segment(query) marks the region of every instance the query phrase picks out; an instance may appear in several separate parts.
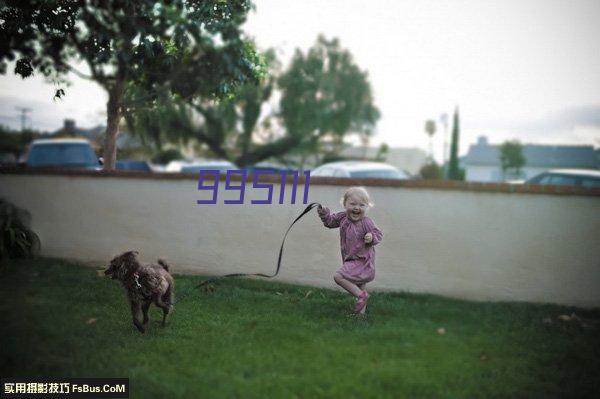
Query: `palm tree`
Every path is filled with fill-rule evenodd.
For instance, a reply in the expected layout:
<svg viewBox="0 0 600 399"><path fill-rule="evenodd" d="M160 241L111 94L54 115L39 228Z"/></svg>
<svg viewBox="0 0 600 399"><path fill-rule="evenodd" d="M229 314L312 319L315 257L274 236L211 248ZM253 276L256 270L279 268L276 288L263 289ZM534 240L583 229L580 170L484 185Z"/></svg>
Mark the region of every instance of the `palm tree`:
<svg viewBox="0 0 600 399"><path fill-rule="evenodd" d="M425 130L429 137L429 147L430 157L433 161L433 145L432 138L436 131L436 124L434 120L427 120L425 124Z"/></svg>

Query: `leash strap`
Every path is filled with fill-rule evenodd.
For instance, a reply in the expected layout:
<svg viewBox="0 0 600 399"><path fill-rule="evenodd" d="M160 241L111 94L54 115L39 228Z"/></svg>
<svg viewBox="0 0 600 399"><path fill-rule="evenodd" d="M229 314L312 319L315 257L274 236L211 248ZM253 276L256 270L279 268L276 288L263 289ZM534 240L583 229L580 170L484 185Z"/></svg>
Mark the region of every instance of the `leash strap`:
<svg viewBox="0 0 600 399"><path fill-rule="evenodd" d="M281 267L284 245L288 234L295 223L297 222L314 208L321 204L314 202L310 203L290 225L286 231L283 238L279 251L276 270L273 274L269 275L262 273L236 273L228 274L205 280L198 284L193 289L199 288L203 286L222 279L232 277L252 276L256 276L268 278L272 278L278 275ZM191 290L183 296L175 300L173 303L177 303L187 297L191 292Z"/></svg>

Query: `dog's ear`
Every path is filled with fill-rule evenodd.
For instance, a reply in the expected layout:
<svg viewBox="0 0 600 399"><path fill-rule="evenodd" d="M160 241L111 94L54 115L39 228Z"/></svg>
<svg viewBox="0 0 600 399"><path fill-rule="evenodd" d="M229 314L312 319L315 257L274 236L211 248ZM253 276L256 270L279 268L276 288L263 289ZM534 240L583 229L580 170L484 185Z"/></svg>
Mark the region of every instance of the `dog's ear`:
<svg viewBox="0 0 600 399"><path fill-rule="evenodd" d="M122 257L122 264L125 268L129 269L137 267L138 263L137 256L138 252L136 251L129 251L125 253L124 253Z"/></svg>
<svg viewBox="0 0 600 399"><path fill-rule="evenodd" d="M134 259L140 253L137 251L129 251L124 254L126 257Z"/></svg>

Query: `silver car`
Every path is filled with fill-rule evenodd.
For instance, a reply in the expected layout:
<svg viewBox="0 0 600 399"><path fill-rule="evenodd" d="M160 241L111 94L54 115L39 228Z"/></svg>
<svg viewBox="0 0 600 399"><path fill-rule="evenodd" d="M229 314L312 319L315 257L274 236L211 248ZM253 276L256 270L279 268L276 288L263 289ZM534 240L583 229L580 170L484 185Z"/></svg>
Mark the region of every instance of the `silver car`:
<svg viewBox="0 0 600 399"><path fill-rule="evenodd" d="M234 169L239 169L232 163L228 161L224 160L196 160L191 162L183 161L173 161L167 165L166 170L168 172L175 172L193 174L198 174L202 170L218 170L222 173L226 173L228 169L229 170Z"/></svg>
<svg viewBox="0 0 600 399"><path fill-rule="evenodd" d="M388 164L376 162L350 161L343 161L324 164L311 171L311 176L341 177L352 178L368 178L391 179L401 180L410 179L409 175L393 166Z"/></svg>
<svg viewBox="0 0 600 399"><path fill-rule="evenodd" d="M596 188L600 187L600 170L570 169L552 169L535 176L524 182L527 184L554 185L560 185L577 186L589 188Z"/></svg>

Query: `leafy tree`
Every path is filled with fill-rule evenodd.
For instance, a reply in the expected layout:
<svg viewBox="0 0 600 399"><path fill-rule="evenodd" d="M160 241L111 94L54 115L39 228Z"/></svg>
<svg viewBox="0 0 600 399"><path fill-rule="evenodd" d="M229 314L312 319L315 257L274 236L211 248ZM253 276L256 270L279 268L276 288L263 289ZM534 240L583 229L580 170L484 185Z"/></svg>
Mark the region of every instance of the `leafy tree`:
<svg viewBox="0 0 600 399"><path fill-rule="evenodd" d="M344 136L352 132L364 136L372 135L380 113L373 103L373 99L367 73L360 70L353 60L349 51L341 48L338 39L327 40L324 36L319 36L314 46L305 54L297 50L292 60L290 68L278 79L282 92L280 111L292 145L297 145L307 140L314 144L306 147L311 150L321 138L329 137L340 148Z"/></svg>
<svg viewBox="0 0 600 399"><path fill-rule="evenodd" d="M376 155L375 156L374 161L382 162L386 160L387 155L389 151L389 147L387 143L382 143L379 147Z"/></svg>
<svg viewBox="0 0 600 399"><path fill-rule="evenodd" d="M221 99L191 98L179 98L170 96L165 91L158 96L155 106L139 110L125 116L132 133L152 142L160 149L163 143L187 144L191 140L204 144L214 156L231 160L241 166L256 162L283 152L283 148L277 142L261 143L254 143L255 129L261 115L261 106L269 100L275 83L273 75L268 75L256 83L250 83L240 86L236 93ZM263 60L273 68L277 65L273 52L268 52ZM132 95L133 102L138 95L145 96L144 90L140 89Z"/></svg>
<svg viewBox="0 0 600 399"><path fill-rule="evenodd" d="M340 140L348 133L372 134L379 113L373 104L370 86L366 74L355 65L348 51L340 48L337 40L328 41L320 36L316 44L305 54L297 50L288 70L281 74L280 67L272 50L264 55L265 62L269 65L270 73L258 83L249 83L240 88L236 94L224 99L208 100L197 99L177 101L168 96L162 96L156 107L134 115L128 122L136 133L150 138L159 145L163 142L178 142L185 143L192 140L205 144L213 155L227 159L242 167L270 158L280 158L286 154L302 155L316 152L320 148L319 140L329 135ZM274 91L280 91L279 111L266 115L260 114L264 104L268 104Z"/></svg>
<svg viewBox="0 0 600 399"><path fill-rule="evenodd" d="M432 138L433 136L436 132L436 124L434 120L427 120L425 124L425 131L429 137L430 156L432 160L433 158L433 145Z"/></svg>
<svg viewBox="0 0 600 399"><path fill-rule="evenodd" d="M107 127L104 149L105 169L113 169L116 158L116 140L122 115L135 107L144 106L155 101L159 88L167 88L171 94L184 97L226 95L234 91L237 85L257 78L260 74L260 63L251 44L241 39L239 27L244 21L251 4L249 0L177 0L171 1L135 0L52 0L35 0L25 1L5 1L0 13L0 73L6 73L7 62L17 58L15 72L25 78L32 75L35 69L62 86L68 84L67 73L72 72L82 77L96 82L108 92ZM124 102L125 95L133 86L144 87L146 96L134 104ZM83 73L71 65L74 59L83 60L89 68L90 74ZM62 97L66 92L59 86L54 97Z"/></svg>
<svg viewBox="0 0 600 399"><path fill-rule="evenodd" d="M464 180L464 171L460 169L459 164L458 156L459 136L459 112L457 107L454 113L452 134L448 175L448 180Z"/></svg>
<svg viewBox="0 0 600 399"><path fill-rule="evenodd" d="M438 180L442 178L442 170L438 164L432 159L420 168L419 174L423 179Z"/></svg>
<svg viewBox="0 0 600 399"><path fill-rule="evenodd" d="M515 140L516 141L507 141L502 144L500 150L500 159L502 172L505 179L506 179L507 172L513 171L511 172L516 176L520 176L521 167L525 166L526 160L523 154L522 150L522 146L519 141Z"/></svg>

